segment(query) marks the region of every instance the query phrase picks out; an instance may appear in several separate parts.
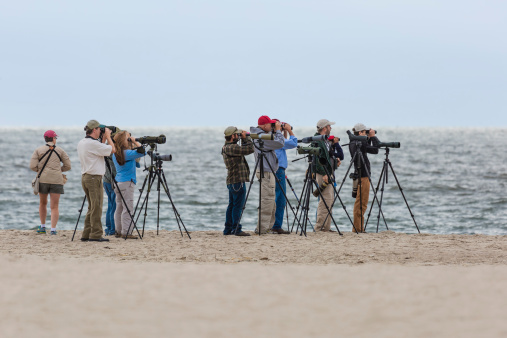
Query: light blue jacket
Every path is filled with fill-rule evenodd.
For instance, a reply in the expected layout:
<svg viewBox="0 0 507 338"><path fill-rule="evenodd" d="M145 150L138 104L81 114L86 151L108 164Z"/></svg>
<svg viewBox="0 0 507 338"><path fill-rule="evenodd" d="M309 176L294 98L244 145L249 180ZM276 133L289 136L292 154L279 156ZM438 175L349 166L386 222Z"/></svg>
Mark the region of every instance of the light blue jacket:
<svg viewBox="0 0 507 338"><path fill-rule="evenodd" d="M135 184L137 183L136 178L136 168L140 165L134 160L146 155L143 153L139 153L135 150L125 150L125 165L119 165L114 154L112 155L113 160L117 173L115 178L117 182L127 182L131 181Z"/></svg>
<svg viewBox="0 0 507 338"><path fill-rule="evenodd" d="M275 151L276 157L277 155L279 167L286 169L288 167L288 163L287 159L286 150L292 149L297 147L297 137L291 135L289 139L285 139L284 147L280 149L276 149Z"/></svg>

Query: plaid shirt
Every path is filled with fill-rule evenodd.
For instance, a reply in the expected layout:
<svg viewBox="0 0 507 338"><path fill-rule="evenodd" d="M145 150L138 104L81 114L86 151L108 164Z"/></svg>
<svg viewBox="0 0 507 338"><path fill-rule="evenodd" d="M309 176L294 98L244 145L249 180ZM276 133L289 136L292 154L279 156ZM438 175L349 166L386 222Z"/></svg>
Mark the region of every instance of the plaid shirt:
<svg viewBox="0 0 507 338"><path fill-rule="evenodd" d="M231 142L226 142L222 149L222 154L225 165L228 171L226 183L227 185L236 183L245 182L249 181L249 177L250 173L248 164L244 156L254 153L254 148L253 144L251 140L243 140L241 146L235 143Z"/></svg>

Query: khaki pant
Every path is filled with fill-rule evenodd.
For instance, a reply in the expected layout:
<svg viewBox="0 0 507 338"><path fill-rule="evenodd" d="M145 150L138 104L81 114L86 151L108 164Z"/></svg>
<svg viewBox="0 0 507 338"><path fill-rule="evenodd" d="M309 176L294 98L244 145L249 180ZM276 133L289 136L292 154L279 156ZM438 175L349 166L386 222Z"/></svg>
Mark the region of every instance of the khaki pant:
<svg viewBox="0 0 507 338"><path fill-rule="evenodd" d="M115 187L116 201L116 209L114 217L115 223L115 231L123 236L127 234L128 229L130 228L129 234L133 234L132 233L134 229L134 224L131 219L130 215L135 216L133 215L134 209L134 196L135 184L130 181L125 182L118 182L117 185L120 191ZM123 199L125 202L124 204Z"/></svg>
<svg viewBox="0 0 507 338"><path fill-rule="evenodd" d="M88 202L88 209L85 218L85 222L82 238L87 239L100 239L103 234L103 230L101 221L103 201L103 193L102 175L94 175L84 174L82 177L82 187L86 195Z"/></svg>
<svg viewBox="0 0 507 338"><path fill-rule="evenodd" d="M276 179L274 173L264 171L264 178L262 178L261 187L261 198L260 209L258 213L258 221L257 226L255 230L258 234L259 230L260 225L260 233L265 234L273 225L275 221L276 204L275 201L276 194L275 193L276 183ZM256 171L256 176L259 180L260 176L260 171Z"/></svg>
<svg viewBox="0 0 507 338"><path fill-rule="evenodd" d="M321 197L318 205L317 214L317 220L315 228L315 231L329 231L331 223L331 215L328 216L328 207L332 214L331 206L333 202L334 196L334 190L332 184L329 184L321 193ZM323 175L316 174L316 180L319 186L323 184ZM325 207L327 203L327 208Z"/></svg>
<svg viewBox="0 0 507 338"><path fill-rule="evenodd" d="M358 186L357 194L353 212L354 214L354 220L353 218L354 226L352 229L353 232L364 232L364 215L367 209L368 205L370 187L370 183L368 177L361 178L360 187Z"/></svg>

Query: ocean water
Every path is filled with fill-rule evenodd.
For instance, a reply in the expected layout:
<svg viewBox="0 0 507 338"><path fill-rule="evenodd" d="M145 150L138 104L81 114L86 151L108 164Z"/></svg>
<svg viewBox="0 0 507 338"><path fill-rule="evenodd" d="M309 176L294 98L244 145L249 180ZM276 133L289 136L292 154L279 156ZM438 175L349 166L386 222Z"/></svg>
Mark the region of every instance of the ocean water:
<svg viewBox="0 0 507 338"><path fill-rule="evenodd" d="M506 128L377 128L379 139L384 142L399 141L402 148L391 150L389 157L420 229L422 233L447 234L453 233L470 234L507 234L507 151ZM164 127L142 128L127 128L136 136L165 134L168 142L157 147L160 154L172 154L173 160L163 164L171 195L187 230L222 230L228 201L228 193L225 182L226 172L220 153L223 142L223 128L176 128ZM31 182L35 175L28 167L32 151L43 143L43 128L1 128L0 151L0 229L29 229L38 225L38 197L32 194ZM74 229L84 194L81 187L79 162L75 145L85 136L81 128L54 128L59 135L58 143L69 155L73 166L71 171L66 173L68 178L64 194L60 200L60 217L58 229ZM383 212L390 230L408 233L418 232L392 175L389 175L389 182L384 193ZM254 230L257 218L258 182L254 181L242 221L245 230ZM287 175L299 197L308 163L304 160L289 163ZM168 197L161 193L160 229L173 230L178 228ZM157 205L157 191L152 191L145 225L147 229L156 229ZM385 156L382 149L378 155L369 155L372 166L372 181L377 185ZM337 224L342 231L351 231L351 225L341 205L337 203L333 210ZM351 197L351 180L347 178L340 195L351 217L354 201ZM336 174L339 184L343 179L351 158L345 146L346 157ZM299 138L313 135L314 128L295 128L294 132ZM333 134L342 138L341 144L347 143L346 128L338 126L333 129ZM375 232L377 210L375 206L367 230ZM147 172L137 169L138 189L142 184ZM314 223L317 200L312 199L310 214ZM287 152L289 161L299 158L294 149ZM289 189L287 193L291 203L295 208L297 200ZM254 166L254 158L252 154L248 159L252 171ZM293 215L289 209L289 221L292 225ZM378 230L387 230L382 221ZM83 227L84 213L78 228ZM370 191L370 203L374 195ZM136 190L135 200L140 195Z"/></svg>

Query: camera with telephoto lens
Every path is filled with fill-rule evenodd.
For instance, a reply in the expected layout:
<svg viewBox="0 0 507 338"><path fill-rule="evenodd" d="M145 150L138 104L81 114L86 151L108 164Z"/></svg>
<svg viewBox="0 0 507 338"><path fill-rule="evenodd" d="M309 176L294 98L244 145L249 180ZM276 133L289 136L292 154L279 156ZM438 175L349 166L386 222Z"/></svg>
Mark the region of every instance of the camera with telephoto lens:
<svg viewBox="0 0 507 338"><path fill-rule="evenodd" d="M352 192L352 198L356 198L357 196L358 185L359 181L358 182L359 177L359 174L355 172L349 175L349 178L353 179Z"/></svg>
<svg viewBox="0 0 507 338"><path fill-rule="evenodd" d="M159 136L145 136L138 138L137 138L134 140L142 144L162 144L166 143L166 136L162 134Z"/></svg>
<svg viewBox="0 0 507 338"><path fill-rule="evenodd" d="M150 151L147 153L152 157L153 161L172 161L172 156L171 154L167 155L160 155L159 153L155 153Z"/></svg>
<svg viewBox="0 0 507 338"><path fill-rule="evenodd" d="M312 146L306 147L298 146L297 149L297 153L301 155L303 154L314 155L319 155L320 153L320 148L318 147L310 147Z"/></svg>

